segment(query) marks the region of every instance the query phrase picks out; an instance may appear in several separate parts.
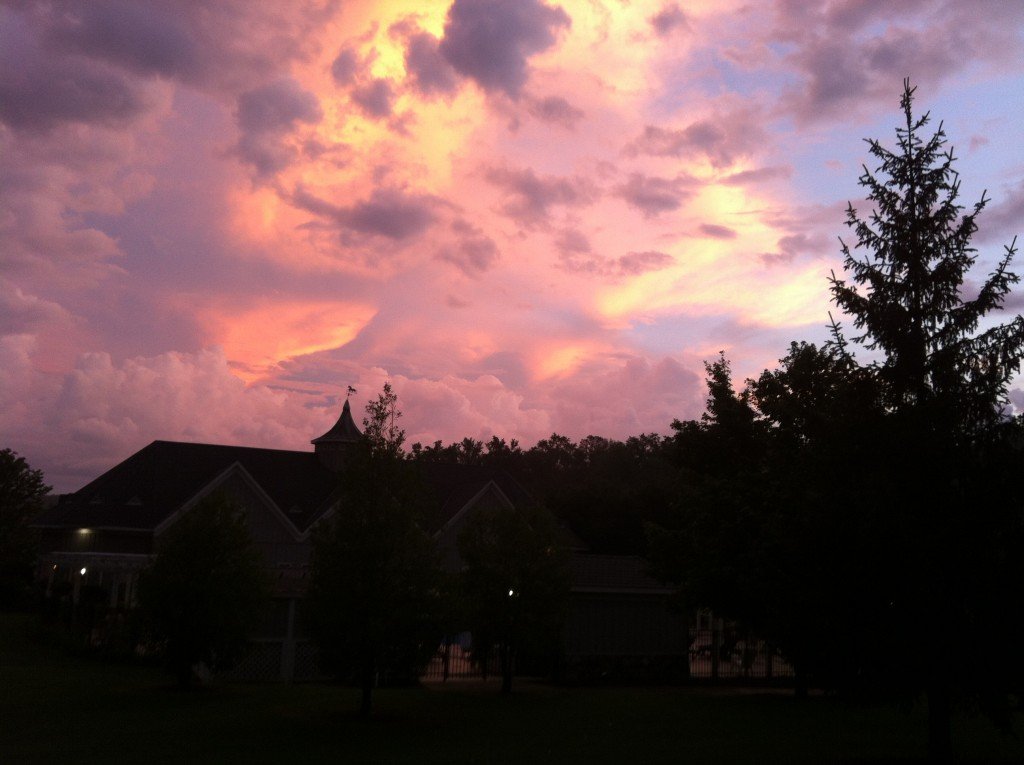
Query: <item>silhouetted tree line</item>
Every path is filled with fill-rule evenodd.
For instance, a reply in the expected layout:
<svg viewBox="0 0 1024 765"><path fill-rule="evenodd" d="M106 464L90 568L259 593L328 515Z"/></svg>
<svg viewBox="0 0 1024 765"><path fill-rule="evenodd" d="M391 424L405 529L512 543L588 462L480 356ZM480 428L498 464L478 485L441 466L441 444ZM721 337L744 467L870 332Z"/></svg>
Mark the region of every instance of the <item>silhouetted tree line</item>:
<svg viewBox="0 0 1024 765"><path fill-rule="evenodd" d="M970 274L978 255L970 243L987 200L985 195L967 211L959 202L959 179L942 128L926 136L929 117L912 114L914 89L906 82L901 102L904 118L894 151L869 139L869 152L880 164L860 177L870 208L866 216L850 205L846 221L857 241L841 244L847 279L831 277L832 300L851 320L856 334L851 340L835 320L827 344L793 343L779 365L736 389L725 355L707 365L708 403L700 420L672 423L672 437L643 436L621 443L590 436L577 444L557 434L524 451L496 440L413 449L420 459L503 460L575 531L597 550L648 553L660 577L678 583L683 601L730 617L780 647L797 670L798 681L866 698L928 699L930 756L938 762L952 758L950 715L955 703L967 703L1008 725L1011 704L1024 688L1024 577L1019 564L1024 537L1024 416L1009 415L1008 386L1024 358L1024 317L994 321L1018 276L1009 269L1017 248L1012 242L977 288Z"/></svg>
<svg viewBox="0 0 1024 765"><path fill-rule="evenodd" d="M665 521L667 509L676 495L676 450L673 439L654 434L644 434L621 441L590 435L577 442L556 433L525 450L515 439L508 442L495 436L488 443L469 438L445 446L440 440L429 446L413 444L409 457L414 460L450 462L483 466L504 470L521 482L532 495L594 552L644 554L647 549L645 523Z"/></svg>
<svg viewBox="0 0 1024 765"><path fill-rule="evenodd" d="M38 535L28 526L42 508L43 499L51 489L44 482L42 472L29 466L25 459L10 449L6 448L0 450L0 610L23 608L29 605L34 564L38 550Z"/></svg>
<svg viewBox="0 0 1024 765"><path fill-rule="evenodd" d="M681 602L729 617L778 647L795 667L802 689L811 684L861 698L928 699L930 756L939 762L951 758L950 715L956 703L967 703L1008 725L1013 699L1024 693L1024 579L1020 564L1024 538L1024 415L1009 414L1008 386L1024 359L1024 317L994 321L1018 277L1010 269L1016 242L1008 245L988 276L973 290L970 273L978 256L971 243L985 195L965 213L943 129L924 136L929 117L912 115L914 89L905 82L896 150L868 141L878 167L861 175L871 212L864 216L850 204L846 216L856 244L841 244L847 279L831 276L832 299L859 333L850 339L836 320L824 346L795 341L776 367L736 387L725 355L706 364L708 399L701 419L673 422L671 436L645 434L619 441L589 435L577 443L557 433L528 449L499 438L413 446L406 455L391 387L368 405L364 443L350 460L342 482L346 512L318 531L313 566L314 619L328 668L363 685L363 711L368 713L373 679L388 668L422 661L435 646L440 626L460 621L503 648L507 666L528 633L553 635L567 591L564 545L542 506L595 551L647 554L657 575L678 584ZM532 492L539 507L480 515L458 543L468 569L454 580L442 575L425 529L426 508L414 465L429 460L506 469ZM19 464L16 473L29 479L27 510L42 489L41 477Z"/></svg>
<svg viewBox="0 0 1024 765"><path fill-rule="evenodd" d="M382 681L414 682L439 646L443 635L472 630L473 650L486 663L493 647L500 653L504 692L511 691L516 656L525 648L551 652L557 645L569 585L564 541L548 513L539 505L480 508L468 521L456 542L465 567L458 573L443 572L435 543L428 532L437 502L423 482L416 460L406 459L397 398L388 382L379 395L367 404L362 439L347 454L341 473L339 511L315 529L310 595L312 628L321 652L321 668L337 678L355 683L361 688L360 714L370 714L373 688ZM468 439L461 443L471 455L475 446ZM437 444L437 456L445 450Z"/></svg>

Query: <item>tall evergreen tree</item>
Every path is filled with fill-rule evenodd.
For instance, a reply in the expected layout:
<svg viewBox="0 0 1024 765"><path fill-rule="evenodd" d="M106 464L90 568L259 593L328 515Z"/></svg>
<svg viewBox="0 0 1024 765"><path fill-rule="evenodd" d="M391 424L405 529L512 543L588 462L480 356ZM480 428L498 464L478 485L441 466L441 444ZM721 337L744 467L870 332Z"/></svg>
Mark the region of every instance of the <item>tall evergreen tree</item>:
<svg viewBox="0 0 1024 765"><path fill-rule="evenodd" d="M1020 539L1021 496L992 466L1012 464L1008 449L1007 389L1024 356L1024 316L998 325L987 317L1001 308L1018 276L1010 270L1017 242L1010 243L973 298L964 294L978 255L970 243L987 200L984 195L968 211L958 202L960 183L941 125L932 136L925 135L930 115L913 116L914 88L906 81L901 101L905 122L898 130L895 151L869 139L870 152L880 163L876 171L865 170L860 180L874 209L865 218L850 204L846 220L856 237L855 246L841 245L851 283L832 275L833 301L850 317L859 333L853 340L878 356L867 368L876 378L887 413L883 424L871 432L877 444L873 463L850 465L858 476L871 473L877 493L863 499L886 510L874 532L884 537L874 544L888 577L878 626L891 634L860 662L860 671L870 678L872 668L903 692L926 691L929 705L929 746L934 760L951 758L950 705L955 695L981 692L988 705L1020 678L984 659L994 639L1019 641L1022 621L1020 602L993 603L991 593L1005 591L1005 579L1018 574L992 565L1008 539ZM848 343L839 326L833 325L836 345L846 351Z"/></svg>
<svg viewBox="0 0 1024 765"><path fill-rule="evenodd" d="M875 173L865 168L860 181L875 209L864 219L850 203L846 219L857 240L853 250L843 242L844 265L853 283L831 276L833 298L861 333L853 340L883 354L878 368L885 385L888 405L895 411L918 410L950 434L971 438L997 423L1007 402L1007 386L1024 357L1024 317L979 330L983 318L1001 308L1018 276L1009 269L1017 248L1014 238L973 299L964 299L965 281L978 256L970 241L977 230L976 219L988 202L984 194L966 215L958 201L960 183L942 126L930 137L922 135L930 120L929 113L915 118L912 108L915 89L905 80L901 105L906 123L897 130L897 149L889 150L876 140L868 139L871 154L881 162ZM845 340L836 326L838 343L845 346Z"/></svg>
<svg viewBox="0 0 1024 765"><path fill-rule="evenodd" d="M741 621L781 647L800 672L818 684L861 697L928 698L930 753L937 762L951 757L950 716L954 700L966 698L1005 723L1009 694L1024 688L1024 661L1017 651L999 649L1024 642L1024 584L1015 560L1024 544L1024 498L1019 477L1024 469L1024 419L1007 417L1007 389L1024 356L1024 317L997 324L993 319L1018 277L1009 269L1016 250L1011 242L973 297L966 294L977 254L970 244L986 197L966 212L958 202L959 183L942 129L926 138L927 118L912 115L914 90L906 82L901 103L905 119L894 151L868 141L881 166L860 177L874 210L864 218L851 205L846 216L857 243L843 247L849 281L832 276L833 299L860 333L850 341L833 321L833 340L824 348L794 343L776 371L767 371L735 394L725 358L708 366L709 400L702 421L673 424L681 477L675 519L665 528L651 530L656 564L695 603ZM852 353L860 345L875 359L862 365Z"/></svg>

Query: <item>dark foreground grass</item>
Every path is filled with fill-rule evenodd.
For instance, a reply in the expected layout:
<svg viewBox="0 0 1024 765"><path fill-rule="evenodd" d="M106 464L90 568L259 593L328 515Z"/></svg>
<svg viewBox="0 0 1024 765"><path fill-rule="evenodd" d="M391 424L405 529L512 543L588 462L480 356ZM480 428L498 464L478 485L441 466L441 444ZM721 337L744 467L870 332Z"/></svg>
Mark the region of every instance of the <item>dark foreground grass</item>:
<svg viewBox="0 0 1024 765"><path fill-rule="evenodd" d="M567 689L522 683L511 697L502 697L494 686L456 684L376 692L374 717L363 721L356 716L357 693L351 689L318 685L225 685L193 693L178 693L163 674L150 668L94 663L30 642L30 620L0 616L0 763L67 762L531 763L564 762L609 763L736 763L915 762L924 760L924 710L856 709L822 697L799 702L786 695L693 689ZM963 762L1024 762L1024 741L999 734L982 717L958 719L955 744Z"/></svg>

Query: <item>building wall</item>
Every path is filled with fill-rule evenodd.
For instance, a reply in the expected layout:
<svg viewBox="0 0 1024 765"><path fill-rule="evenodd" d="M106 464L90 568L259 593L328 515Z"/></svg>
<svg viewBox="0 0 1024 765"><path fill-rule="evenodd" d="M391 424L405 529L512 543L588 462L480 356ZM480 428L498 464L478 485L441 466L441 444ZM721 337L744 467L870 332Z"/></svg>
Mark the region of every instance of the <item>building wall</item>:
<svg viewBox="0 0 1024 765"><path fill-rule="evenodd" d="M505 507L504 502L493 487L491 487L470 506L437 534L436 541L442 565L447 571L456 572L462 569L463 565L458 550L458 538L474 513L483 510L497 510Z"/></svg>
<svg viewBox="0 0 1024 765"><path fill-rule="evenodd" d="M564 633L566 653L573 656L686 656L688 651L688 631L685 617L671 610L668 597L663 595L600 593L577 593L572 594Z"/></svg>

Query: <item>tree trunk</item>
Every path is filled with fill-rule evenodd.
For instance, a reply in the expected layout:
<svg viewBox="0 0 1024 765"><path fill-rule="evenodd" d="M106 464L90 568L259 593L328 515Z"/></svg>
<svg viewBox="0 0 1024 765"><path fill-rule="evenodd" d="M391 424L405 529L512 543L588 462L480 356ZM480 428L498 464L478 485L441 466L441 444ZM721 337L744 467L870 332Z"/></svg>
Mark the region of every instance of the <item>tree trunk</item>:
<svg viewBox="0 0 1024 765"><path fill-rule="evenodd" d="M949 763L953 761L952 733L951 728L951 703L948 689L940 687L927 690L928 708L928 753L929 761L933 763Z"/></svg>
<svg viewBox="0 0 1024 765"><path fill-rule="evenodd" d="M502 684L501 693L506 694L511 693L512 687L513 661L512 648L506 643L501 646L500 656L501 656Z"/></svg>
<svg viewBox="0 0 1024 765"><path fill-rule="evenodd" d="M360 716L365 718L369 716L371 711L371 700L373 685L374 674L372 666L363 670L361 674L361 697L359 711Z"/></svg>
<svg viewBox="0 0 1024 765"><path fill-rule="evenodd" d="M803 661L797 658L793 658L795 699L806 700L809 695L809 689L807 676Z"/></svg>
<svg viewBox="0 0 1024 765"><path fill-rule="evenodd" d="M192 680L192 668L191 664L185 663L179 663L176 669L177 686L179 690L187 691L191 688Z"/></svg>

